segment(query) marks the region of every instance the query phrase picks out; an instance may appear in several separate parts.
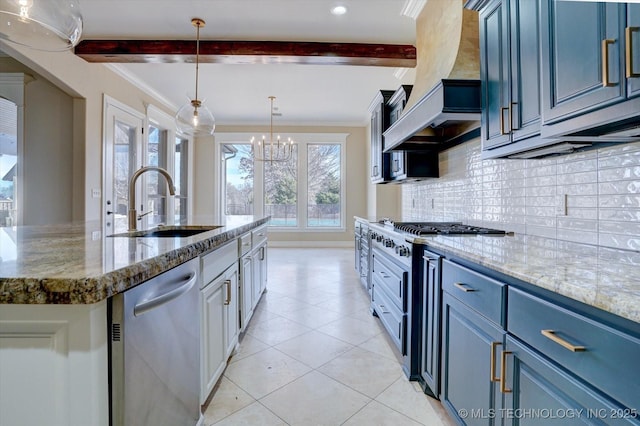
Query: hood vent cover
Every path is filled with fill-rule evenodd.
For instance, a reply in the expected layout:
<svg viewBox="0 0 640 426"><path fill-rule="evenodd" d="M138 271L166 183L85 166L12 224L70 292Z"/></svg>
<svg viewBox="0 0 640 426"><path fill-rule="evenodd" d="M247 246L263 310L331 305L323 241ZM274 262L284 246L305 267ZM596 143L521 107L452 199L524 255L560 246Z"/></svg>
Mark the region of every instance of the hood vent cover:
<svg viewBox="0 0 640 426"><path fill-rule="evenodd" d="M460 80L444 79L399 118L384 134L384 151L400 150L411 151L429 149L443 149L479 136L480 132L479 122L481 113L480 80Z"/></svg>
<svg viewBox="0 0 640 426"><path fill-rule="evenodd" d="M441 150L478 136L480 132L481 100L479 73L480 67L478 14L463 7L465 0L428 0L416 21L416 43L417 61L416 76L412 91L405 110L395 123L384 134L384 151L401 150Z"/></svg>

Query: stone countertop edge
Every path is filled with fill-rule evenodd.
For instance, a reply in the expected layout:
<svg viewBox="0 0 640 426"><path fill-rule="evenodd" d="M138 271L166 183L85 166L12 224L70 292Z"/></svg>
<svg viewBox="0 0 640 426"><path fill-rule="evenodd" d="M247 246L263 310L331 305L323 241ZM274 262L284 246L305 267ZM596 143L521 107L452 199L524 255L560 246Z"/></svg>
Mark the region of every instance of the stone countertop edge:
<svg viewBox="0 0 640 426"><path fill-rule="evenodd" d="M406 241L422 244L434 250L458 257L514 278L530 285L547 290L640 324L640 252L635 251L595 246L548 238L515 234L511 236L437 236L417 237L406 233ZM371 228L385 230L390 229L365 218L355 217L357 219L369 222Z"/></svg>
<svg viewBox="0 0 640 426"><path fill-rule="evenodd" d="M41 278L20 277L0 278L0 304L53 304L57 305L76 304L93 304L134 287L164 272L201 255L209 252L269 221L269 217L265 217L249 223L233 227L227 230L220 228L220 232L212 236L193 241L193 238L185 238L185 244L179 247L158 255L94 277L78 278Z"/></svg>

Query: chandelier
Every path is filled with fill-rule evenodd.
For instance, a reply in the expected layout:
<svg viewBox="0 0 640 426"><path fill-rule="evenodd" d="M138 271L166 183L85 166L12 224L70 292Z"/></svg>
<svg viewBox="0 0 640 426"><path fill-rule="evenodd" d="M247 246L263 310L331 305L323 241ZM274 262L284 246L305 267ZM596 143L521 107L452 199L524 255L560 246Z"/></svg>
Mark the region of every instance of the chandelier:
<svg viewBox="0 0 640 426"><path fill-rule="evenodd" d="M48 51L63 51L74 47L80 40L83 25L78 0L0 0L0 39L39 50Z"/></svg>
<svg viewBox="0 0 640 426"><path fill-rule="evenodd" d="M199 40L200 28L205 27L205 21L199 18L194 18L190 21L196 29L197 36L196 43L196 64L195 87L195 98L190 100L179 109L175 117L175 120L178 132L195 137L209 136L214 133L215 125L215 121L213 115L209 109L204 105L204 101L198 99L199 56Z"/></svg>
<svg viewBox="0 0 640 426"><path fill-rule="evenodd" d="M275 96L269 96L270 102L270 125L269 138L268 140L264 134L260 140L252 137L250 141L251 145L251 154L256 161L275 162L285 162L291 159L294 146L294 141L289 137L286 141L281 139L280 135L277 135L274 139L273 122L273 118L276 114L274 110L274 105Z"/></svg>

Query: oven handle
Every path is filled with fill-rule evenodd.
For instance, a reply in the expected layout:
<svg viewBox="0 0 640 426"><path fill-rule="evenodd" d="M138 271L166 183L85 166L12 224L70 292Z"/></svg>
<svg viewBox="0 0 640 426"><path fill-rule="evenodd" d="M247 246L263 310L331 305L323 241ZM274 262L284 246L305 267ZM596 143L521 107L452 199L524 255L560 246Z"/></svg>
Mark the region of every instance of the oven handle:
<svg viewBox="0 0 640 426"><path fill-rule="evenodd" d="M198 276L194 270L190 274L176 282L175 284L180 284L179 286L150 299L147 299L135 305L134 310L134 316L139 316L145 313L171 301L179 297L190 290L195 284Z"/></svg>

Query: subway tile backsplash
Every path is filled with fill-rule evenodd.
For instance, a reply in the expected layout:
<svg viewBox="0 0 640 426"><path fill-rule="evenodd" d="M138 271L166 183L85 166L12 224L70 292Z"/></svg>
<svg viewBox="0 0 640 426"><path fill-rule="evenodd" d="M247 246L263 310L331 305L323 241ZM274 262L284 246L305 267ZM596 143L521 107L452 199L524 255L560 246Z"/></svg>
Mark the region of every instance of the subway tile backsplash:
<svg viewBox="0 0 640 426"><path fill-rule="evenodd" d="M583 243L606 247L640 251L640 143L626 144L568 155L536 160L481 160L480 141L476 140L453 148L440 154L440 178L402 185L402 221L461 221L471 224L498 228L534 236L551 238L570 243Z"/></svg>

